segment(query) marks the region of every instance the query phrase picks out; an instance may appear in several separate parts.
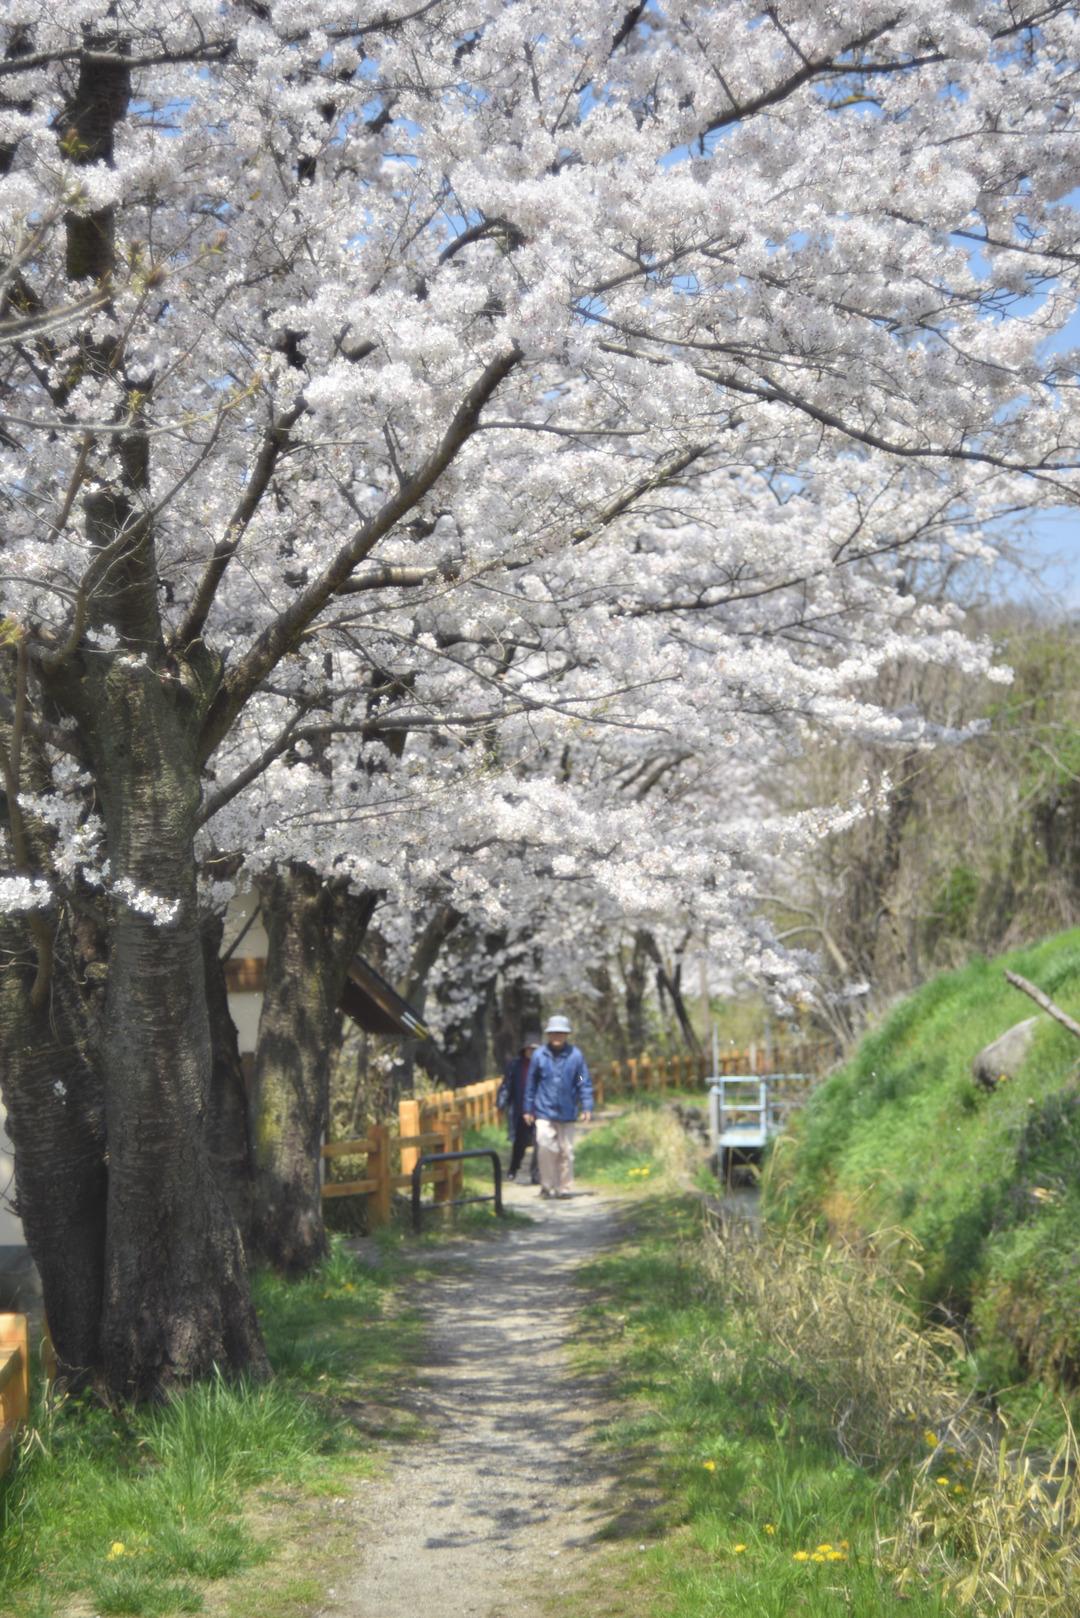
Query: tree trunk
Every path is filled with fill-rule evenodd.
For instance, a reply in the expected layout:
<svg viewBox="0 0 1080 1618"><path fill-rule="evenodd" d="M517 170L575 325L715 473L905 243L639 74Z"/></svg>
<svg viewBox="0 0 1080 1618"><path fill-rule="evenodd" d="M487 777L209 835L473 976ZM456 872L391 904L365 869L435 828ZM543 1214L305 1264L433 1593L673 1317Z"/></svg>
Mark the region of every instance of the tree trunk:
<svg viewBox="0 0 1080 1618"><path fill-rule="evenodd" d="M109 1170L102 1353L108 1385L115 1396L153 1398L212 1372L264 1374L268 1367L253 1307L240 1235L211 1164L206 1134L211 1055L202 944L197 911L193 843L200 789L196 748L209 671L122 654L115 658L75 659L57 678L67 706L79 719L105 819L114 908L102 1046Z"/></svg>
<svg viewBox="0 0 1080 1618"><path fill-rule="evenodd" d="M28 1246L41 1279L46 1310L62 1373L72 1386L83 1382L99 1367L107 1184L106 1180L103 1093L94 1051L95 1032L79 982L88 975L78 970L71 915L55 907L28 917L0 918L0 1079L15 1156L16 1202ZM15 720L0 726L0 796L5 834L17 866L39 873L49 870L57 836L54 827L21 806L22 793L48 795L53 783L49 761L38 740ZM27 664L17 652L0 661L0 685L17 714L26 695Z"/></svg>
<svg viewBox="0 0 1080 1618"><path fill-rule="evenodd" d="M645 997L648 980L648 932L639 928L635 933L630 961L623 967L627 1043L631 1057L636 1059L642 1054L646 1043Z"/></svg>
<svg viewBox="0 0 1080 1618"><path fill-rule="evenodd" d="M440 903L430 915L414 945L407 975L401 989L402 996L423 1022L425 1014L429 977L442 948L462 920L462 913L449 903ZM453 1080L453 1073L442 1052L429 1040L407 1039L401 1042L392 1069L392 1089L395 1096L407 1095L413 1090L414 1068L417 1063L437 1082L448 1084Z"/></svg>
<svg viewBox="0 0 1080 1618"><path fill-rule="evenodd" d="M61 1373L72 1386L87 1380L101 1364L100 1339L104 1275L107 1182L105 1163L103 1101L100 1079L88 1045L66 927L59 928L48 1002L36 1009L30 996L37 969L28 934L14 920L0 924L0 1040L3 1051L2 1086L8 1128L15 1150L16 1201L28 1246L41 1278L46 1314Z"/></svg>
<svg viewBox="0 0 1080 1618"><path fill-rule="evenodd" d="M265 883L262 903L269 941L251 1106L254 1171L251 1248L254 1255L288 1275L308 1272L326 1253L326 1236L321 1207L320 1151L328 1120L330 1059L341 1029L339 1005L348 968L378 901L375 893L356 895L325 881L307 867L297 866Z"/></svg>
<svg viewBox="0 0 1080 1618"><path fill-rule="evenodd" d="M523 958L514 966L503 968L492 1032L492 1051L495 1071L501 1073L508 1061L519 1053L524 1035L529 1032L539 1030L541 1021L541 999L539 987L539 951L534 945L519 945Z"/></svg>
<svg viewBox="0 0 1080 1618"><path fill-rule="evenodd" d="M224 964L220 954L224 925L224 917L212 913L202 918L201 933L211 1044L211 1075L207 1125L207 1137L211 1161L246 1245L250 1240L253 1174L247 1091L239 1050L237 1032L229 1010Z"/></svg>

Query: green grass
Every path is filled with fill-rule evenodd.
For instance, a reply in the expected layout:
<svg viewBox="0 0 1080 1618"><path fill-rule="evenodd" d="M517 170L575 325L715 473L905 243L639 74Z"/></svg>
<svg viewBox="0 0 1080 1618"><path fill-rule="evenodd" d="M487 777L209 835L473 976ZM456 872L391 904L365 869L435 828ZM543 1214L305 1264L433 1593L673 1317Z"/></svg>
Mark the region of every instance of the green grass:
<svg viewBox="0 0 1080 1618"><path fill-rule="evenodd" d="M372 1270L336 1247L317 1275L291 1284L266 1275L256 1278L257 1303L276 1377L264 1385L205 1382L163 1405L126 1413L110 1411L90 1395L43 1404L24 1440L18 1464L0 1487L0 1613L13 1618L47 1618L81 1596L99 1614L137 1614L147 1618L202 1610L204 1586L265 1563L274 1546L254 1532L242 1509L255 1491L269 1487L318 1497L371 1470L374 1438L389 1430L404 1436L411 1419L378 1405L409 1365L419 1337L417 1320L394 1305L395 1266L392 1260Z"/></svg>
<svg viewBox="0 0 1080 1618"><path fill-rule="evenodd" d="M602 1608L667 1618L901 1618L940 1618L950 1610L933 1590L913 1589L898 1595L893 1574L876 1560L879 1535L903 1510L905 1479L899 1471L888 1481L845 1459L814 1393L812 1371L800 1376L767 1353L744 1319L731 1316L714 1287L703 1285L695 1253L701 1215L691 1198L668 1198L637 1205L633 1214L636 1237L594 1259L581 1278L596 1294L585 1310L580 1356L589 1372L604 1375L617 1408L600 1439L616 1451L625 1504L608 1533L613 1553L597 1574L601 1585L624 1589L633 1606Z"/></svg>
<svg viewBox="0 0 1080 1618"><path fill-rule="evenodd" d="M1075 930L1018 953L937 978L902 1003L815 1094L769 1169L766 1198L771 1217L815 1220L854 1235L902 1225L914 1238L922 1274L917 1286L924 1305L961 1317L971 1329L976 1380L985 1389L1023 1383L1020 1405L1027 1410L1041 1394L1075 1387L1080 1377L1080 1094L1077 1082L1078 1043L1047 1017L1020 1076L987 1094L974 1085L969 1066L979 1049L1036 1008L1002 979L1006 965L1032 980L1068 1010L1080 1010L1080 932Z"/></svg>
<svg viewBox="0 0 1080 1618"><path fill-rule="evenodd" d="M620 1116L579 1133L575 1157L575 1172L582 1180L630 1194L642 1194L675 1190L691 1177L694 1167L692 1147L681 1125L658 1097L650 1096L624 1106Z"/></svg>

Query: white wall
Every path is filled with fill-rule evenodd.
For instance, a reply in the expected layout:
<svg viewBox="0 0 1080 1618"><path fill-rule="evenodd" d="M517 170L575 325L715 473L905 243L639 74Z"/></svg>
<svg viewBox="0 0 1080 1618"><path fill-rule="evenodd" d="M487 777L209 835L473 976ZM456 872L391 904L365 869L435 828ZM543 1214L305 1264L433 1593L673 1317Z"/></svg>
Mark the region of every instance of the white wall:
<svg viewBox="0 0 1080 1618"><path fill-rule="evenodd" d="M265 958L268 951L268 938L260 916L243 931L251 916L257 900L253 894L239 895L231 901L227 912L222 948L228 952L236 939L241 939L232 953L233 959L254 958ZM261 992L231 992L228 997L229 1009L238 1033L239 1050L242 1056L256 1050L258 1024L263 997Z"/></svg>
<svg viewBox="0 0 1080 1618"><path fill-rule="evenodd" d="M6 1113L0 1101L0 1247L25 1246L21 1222L11 1209L10 1202L14 1195L14 1176L12 1146L6 1130Z"/></svg>

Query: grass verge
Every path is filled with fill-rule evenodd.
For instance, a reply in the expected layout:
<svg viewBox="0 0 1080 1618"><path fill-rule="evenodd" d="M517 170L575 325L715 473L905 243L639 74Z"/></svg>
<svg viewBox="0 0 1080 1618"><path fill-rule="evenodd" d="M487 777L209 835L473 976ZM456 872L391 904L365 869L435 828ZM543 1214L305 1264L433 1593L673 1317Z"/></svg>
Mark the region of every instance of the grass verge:
<svg viewBox="0 0 1080 1618"><path fill-rule="evenodd" d="M579 1350L586 1370L606 1376L617 1410L601 1436L618 1451L626 1505L609 1530L614 1549L597 1576L597 1612L633 1610L660 1618L942 1618L946 1614L1001 1614L1013 1618L1073 1618L1080 1583L1080 1455L1070 1426L1054 1455L1000 1442L984 1410L963 1396L963 1345L954 1332L922 1330L916 1309L896 1295L895 1267L878 1269L866 1253L821 1246L798 1234L765 1231L736 1205L720 1226L706 1225L695 1199L668 1196L628 1207L628 1239L597 1257L581 1277L592 1291ZM877 1232L871 1251L907 1253L906 1237Z"/></svg>
<svg viewBox="0 0 1080 1618"><path fill-rule="evenodd" d="M131 1412L111 1412L90 1396L40 1401L36 1423L24 1436L17 1465L0 1487L0 1612L7 1618L46 1618L73 1610L153 1617L204 1610L208 1586L244 1574L248 1605L237 1610L285 1614L311 1610L310 1581L289 1570L276 1579L273 1557L280 1538L280 1519L300 1502L332 1498L373 1468L376 1444L387 1436L405 1437L415 1423L392 1404L391 1390L414 1356L419 1335L418 1319L399 1308L394 1288L401 1271L391 1258L376 1268L360 1263L338 1244L316 1275L291 1284L266 1275L256 1278L257 1302L276 1379L258 1386L215 1381L197 1386L160 1407Z"/></svg>
<svg viewBox="0 0 1080 1618"><path fill-rule="evenodd" d="M669 1193L683 1188L694 1169L694 1153L686 1132L668 1106L657 1097L628 1105L616 1117L579 1133L575 1157L575 1171L582 1180L628 1193Z"/></svg>
<svg viewBox="0 0 1080 1618"><path fill-rule="evenodd" d="M596 1258L581 1277L595 1297L586 1309L581 1351L587 1370L606 1373L621 1408L603 1432L603 1442L618 1447L628 1502L609 1532L619 1551L599 1577L635 1593L635 1610L670 1618L829 1618L841 1612L859 1618L940 1618L951 1610L940 1591L922 1586L898 1592L892 1567L882 1564L882 1527L900 1528L910 1483L897 1466L869 1467L839 1448L810 1366L773 1354L762 1339L751 1311L724 1295L716 1270L706 1268L700 1206L691 1198L652 1199L634 1210L634 1237Z"/></svg>

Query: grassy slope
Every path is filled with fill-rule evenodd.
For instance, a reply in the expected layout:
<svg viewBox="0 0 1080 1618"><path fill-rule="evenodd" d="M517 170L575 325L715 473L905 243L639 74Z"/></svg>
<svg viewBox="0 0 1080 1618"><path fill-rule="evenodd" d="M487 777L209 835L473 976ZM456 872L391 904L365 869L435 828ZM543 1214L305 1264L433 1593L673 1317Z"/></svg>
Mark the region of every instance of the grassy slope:
<svg viewBox="0 0 1080 1618"><path fill-rule="evenodd" d="M864 1233L900 1224L922 1244L922 1297L971 1317L980 1378L997 1386L1022 1378L1049 1387L1080 1381L1080 1097L1076 1040L1046 1018L1020 1077L986 1095L971 1082L970 1062L980 1048L1035 1009L1002 979L1006 965L1032 980L1067 1010L1080 1011L1080 931L1072 931L1015 954L937 978L902 1003L815 1095L774 1162L769 1191L770 1208L779 1215L826 1216L833 1226Z"/></svg>

